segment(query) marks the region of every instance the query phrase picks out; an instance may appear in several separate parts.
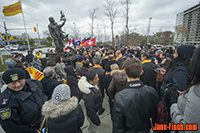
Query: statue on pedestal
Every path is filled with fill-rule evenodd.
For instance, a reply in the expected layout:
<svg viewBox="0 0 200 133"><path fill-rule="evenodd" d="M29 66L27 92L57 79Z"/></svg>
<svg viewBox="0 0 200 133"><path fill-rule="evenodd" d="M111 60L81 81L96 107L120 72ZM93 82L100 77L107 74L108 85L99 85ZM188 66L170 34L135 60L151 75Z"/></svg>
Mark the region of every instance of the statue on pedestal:
<svg viewBox="0 0 200 133"><path fill-rule="evenodd" d="M49 23L48 27L50 34L52 37L54 41L56 47L55 51L57 52L55 53L63 53L64 43L63 45L63 40L69 36L64 34L66 33L61 29L64 25L66 21L66 19L64 14L61 10L60 15L61 13L60 21L64 21L60 24L57 24L55 21L53 17L49 17L50 25Z"/></svg>

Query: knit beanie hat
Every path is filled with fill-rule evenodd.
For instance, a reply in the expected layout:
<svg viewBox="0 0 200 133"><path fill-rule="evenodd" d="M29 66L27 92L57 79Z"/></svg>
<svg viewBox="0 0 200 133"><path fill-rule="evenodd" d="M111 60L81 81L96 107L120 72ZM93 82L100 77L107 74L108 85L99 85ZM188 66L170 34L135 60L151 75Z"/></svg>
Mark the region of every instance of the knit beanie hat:
<svg viewBox="0 0 200 133"><path fill-rule="evenodd" d="M9 69L4 72L2 76L3 81L7 84L9 84L9 83L23 79L25 79L25 72L20 68L11 68L13 69Z"/></svg>
<svg viewBox="0 0 200 133"><path fill-rule="evenodd" d="M54 90L52 95L52 99L51 99L53 103L53 104L57 105L61 103L63 101L65 101L71 98L71 94L69 86L65 84L61 84L57 86Z"/></svg>

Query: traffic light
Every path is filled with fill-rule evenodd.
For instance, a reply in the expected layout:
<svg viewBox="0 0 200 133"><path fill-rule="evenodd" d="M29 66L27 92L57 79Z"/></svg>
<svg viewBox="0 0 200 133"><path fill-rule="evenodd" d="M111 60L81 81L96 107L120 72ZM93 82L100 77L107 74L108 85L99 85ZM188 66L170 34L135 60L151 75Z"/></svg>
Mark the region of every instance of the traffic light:
<svg viewBox="0 0 200 133"><path fill-rule="evenodd" d="M10 35L9 40L13 40L13 36L11 36Z"/></svg>
<svg viewBox="0 0 200 133"><path fill-rule="evenodd" d="M3 36L2 34L2 39L5 40L4 34Z"/></svg>
<svg viewBox="0 0 200 133"><path fill-rule="evenodd" d="M36 31L37 33L37 28L35 27L33 27L35 33Z"/></svg>

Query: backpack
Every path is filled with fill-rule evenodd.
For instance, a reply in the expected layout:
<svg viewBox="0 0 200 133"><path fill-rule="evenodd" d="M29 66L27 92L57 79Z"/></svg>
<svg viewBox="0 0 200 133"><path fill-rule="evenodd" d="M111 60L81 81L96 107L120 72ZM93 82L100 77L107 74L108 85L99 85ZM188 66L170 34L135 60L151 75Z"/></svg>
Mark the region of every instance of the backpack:
<svg viewBox="0 0 200 133"><path fill-rule="evenodd" d="M164 91L164 95L160 101L159 102L157 106L157 118L152 120L152 121L155 126L155 123L160 124L168 124L169 120L168 122L169 113L167 109L167 104L168 106L167 99L167 95L169 90L168 89L167 87ZM156 130L158 131L154 131L154 133L160 133L163 131L160 131Z"/></svg>

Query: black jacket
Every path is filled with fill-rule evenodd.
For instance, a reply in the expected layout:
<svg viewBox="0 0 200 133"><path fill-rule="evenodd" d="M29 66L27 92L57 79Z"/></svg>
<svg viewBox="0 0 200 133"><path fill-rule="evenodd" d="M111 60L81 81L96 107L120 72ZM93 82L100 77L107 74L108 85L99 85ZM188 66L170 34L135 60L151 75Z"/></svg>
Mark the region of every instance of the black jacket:
<svg viewBox="0 0 200 133"><path fill-rule="evenodd" d="M63 82L58 82L57 80L53 78L54 79L44 77L41 81L42 85L44 89L43 92L47 95L48 99L51 99L52 94L56 86L57 86Z"/></svg>
<svg viewBox="0 0 200 133"><path fill-rule="evenodd" d="M141 81L131 81L126 84L124 89L116 94L115 97L113 108L113 112L114 132L117 133L125 133L123 132L129 133L133 133L141 131L143 131L147 132L151 127L150 118L156 118L157 114L157 106L159 98L157 93L152 87L144 85Z"/></svg>
<svg viewBox="0 0 200 133"><path fill-rule="evenodd" d="M86 77L83 76L79 81L78 85L80 89L83 93L83 99L85 104L86 112L87 115L94 124L96 125L100 124L100 119L98 115L97 116L97 111L101 108L102 98L101 93L99 89L97 89L97 86L93 86L87 82Z"/></svg>
<svg viewBox="0 0 200 133"><path fill-rule="evenodd" d="M40 82L35 80L33 80L27 79L24 88L20 91L13 91L8 88L2 93L0 95L0 102L1 102L0 106L0 110L1 116L5 115L6 116L0 118L0 122L2 127L5 131L7 133L36 133L36 129L39 128L41 120L41 108L43 104L47 99L46 95L42 92L42 86Z"/></svg>
<svg viewBox="0 0 200 133"><path fill-rule="evenodd" d="M73 66L71 65L67 66L66 65L65 69L64 69L67 74L67 84L69 85L71 93L71 96L73 96L77 97L79 101L81 100L82 96L82 92L79 90L78 85L78 79L73 69Z"/></svg>
<svg viewBox="0 0 200 133"><path fill-rule="evenodd" d="M26 55L26 61L29 63L31 63L33 60L34 55L33 54L30 54Z"/></svg>
<svg viewBox="0 0 200 133"><path fill-rule="evenodd" d="M51 100L50 100L46 102L45 103L42 108L42 114L47 118L47 122L48 128L49 133L82 133L81 129L79 128L83 125L84 121L84 115L81 107L78 103L78 99L75 97L73 97L66 101L65 101L58 105L54 105Z"/></svg>
<svg viewBox="0 0 200 133"><path fill-rule="evenodd" d="M158 69L157 65L152 63L153 62L147 62L149 63L144 63L143 66L143 71L144 71L140 78L141 81L146 85L153 87L155 90L156 88L156 78L157 74L155 70L156 70L157 67ZM155 91L159 92L158 90Z"/></svg>
<svg viewBox="0 0 200 133"><path fill-rule="evenodd" d="M187 86L188 78L189 80L190 73L186 66L182 65L183 66L178 66L174 69L169 71L168 72L164 77L161 87L161 95L163 95L163 92L164 90L167 86L167 84L171 83L176 90L182 91L186 90Z"/></svg>

